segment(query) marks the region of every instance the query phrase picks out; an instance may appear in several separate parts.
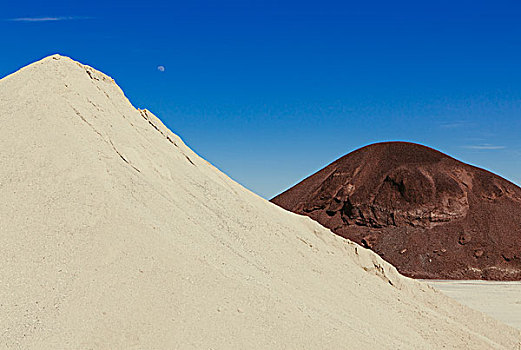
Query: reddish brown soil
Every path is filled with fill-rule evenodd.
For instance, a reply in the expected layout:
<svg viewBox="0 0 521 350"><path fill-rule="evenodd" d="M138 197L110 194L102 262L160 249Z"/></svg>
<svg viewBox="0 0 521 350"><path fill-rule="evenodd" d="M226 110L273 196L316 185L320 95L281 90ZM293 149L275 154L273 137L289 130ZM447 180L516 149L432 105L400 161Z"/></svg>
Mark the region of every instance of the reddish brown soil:
<svg viewBox="0 0 521 350"><path fill-rule="evenodd" d="M388 142L367 146L348 154L271 200L285 209L311 217L336 233L373 250L395 266L402 273L413 278L453 279L521 280L521 188L490 172L461 162L433 149L421 145L402 142Z"/></svg>

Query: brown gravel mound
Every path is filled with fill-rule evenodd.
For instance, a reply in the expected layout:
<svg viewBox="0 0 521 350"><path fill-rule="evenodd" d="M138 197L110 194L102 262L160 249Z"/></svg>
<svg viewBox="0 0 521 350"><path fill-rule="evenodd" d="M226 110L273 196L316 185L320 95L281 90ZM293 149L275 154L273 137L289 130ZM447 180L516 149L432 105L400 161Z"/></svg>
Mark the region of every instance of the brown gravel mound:
<svg viewBox="0 0 521 350"><path fill-rule="evenodd" d="M521 279L521 188L490 172L461 162L438 151L421 145L403 142L388 142L370 145L348 154L271 200L286 209L312 218L339 235L353 240L374 251L396 267L402 273L413 278L516 280Z"/></svg>

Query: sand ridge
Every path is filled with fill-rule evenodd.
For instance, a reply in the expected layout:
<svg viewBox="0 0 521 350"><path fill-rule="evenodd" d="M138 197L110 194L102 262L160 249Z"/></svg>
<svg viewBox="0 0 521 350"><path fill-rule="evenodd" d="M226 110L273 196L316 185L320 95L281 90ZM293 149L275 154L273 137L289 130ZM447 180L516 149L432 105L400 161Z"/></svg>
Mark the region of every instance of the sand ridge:
<svg viewBox="0 0 521 350"><path fill-rule="evenodd" d="M346 348L393 349L516 349L521 339L521 332L461 305L424 284L399 275L394 268L372 252L334 234L308 218L288 212L251 193L194 153L149 111L135 109L110 77L61 55L55 55L28 66L0 81L0 245L3 251L0 257L0 347L10 349L162 349L241 349L245 348L332 349Z"/></svg>

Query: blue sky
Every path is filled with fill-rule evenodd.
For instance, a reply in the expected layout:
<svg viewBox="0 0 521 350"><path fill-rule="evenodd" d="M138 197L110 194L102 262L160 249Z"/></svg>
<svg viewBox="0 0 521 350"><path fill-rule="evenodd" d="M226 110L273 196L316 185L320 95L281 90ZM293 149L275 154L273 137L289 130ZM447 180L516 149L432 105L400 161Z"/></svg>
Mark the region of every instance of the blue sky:
<svg viewBox="0 0 521 350"><path fill-rule="evenodd" d="M198 153L245 186L268 199L346 153L370 143L389 140L413 141L433 147L464 161L493 171L521 185L521 2L517 1L256 1L107 1L102 2L42 1L21 1L2 4L0 15L0 77L49 54L61 53L113 76L136 107L150 109Z"/></svg>

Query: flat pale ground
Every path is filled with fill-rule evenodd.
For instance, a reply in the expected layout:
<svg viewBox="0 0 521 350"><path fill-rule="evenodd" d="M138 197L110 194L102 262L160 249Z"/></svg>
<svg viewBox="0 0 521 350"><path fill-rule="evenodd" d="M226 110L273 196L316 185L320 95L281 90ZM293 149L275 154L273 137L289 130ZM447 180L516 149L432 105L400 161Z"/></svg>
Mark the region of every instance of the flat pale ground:
<svg viewBox="0 0 521 350"><path fill-rule="evenodd" d="M374 253L336 235L308 218L290 213L248 191L193 152L150 112L135 109L110 77L63 56L51 56L0 80L0 349L424 349L516 349L520 347L521 331L462 305L422 283L404 277Z"/></svg>
<svg viewBox="0 0 521 350"><path fill-rule="evenodd" d="M521 330L521 281L508 282L488 281L459 281L437 280L423 280L425 282L461 303L475 309L485 313L503 322Z"/></svg>

